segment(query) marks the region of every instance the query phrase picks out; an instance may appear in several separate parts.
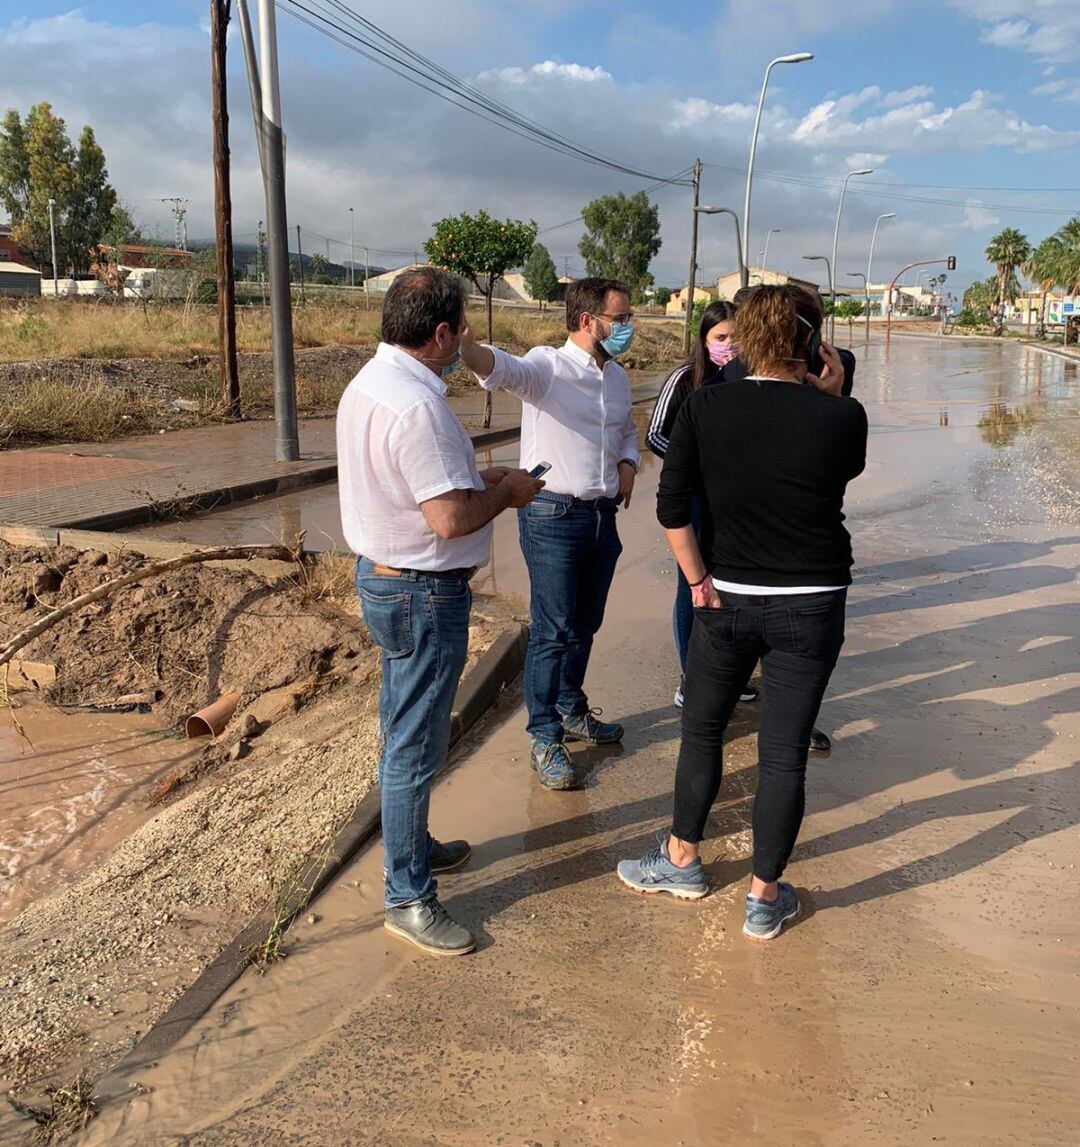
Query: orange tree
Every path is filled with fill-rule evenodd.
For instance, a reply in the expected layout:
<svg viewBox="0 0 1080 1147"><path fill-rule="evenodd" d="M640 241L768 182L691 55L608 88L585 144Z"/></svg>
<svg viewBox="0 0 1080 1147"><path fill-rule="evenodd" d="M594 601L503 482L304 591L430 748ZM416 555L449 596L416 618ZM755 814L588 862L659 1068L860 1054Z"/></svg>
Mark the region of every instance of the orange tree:
<svg viewBox="0 0 1080 1147"><path fill-rule="evenodd" d="M511 269L522 266L530 256L538 229L536 223L509 219L500 222L481 210L475 215L463 214L442 219L433 224L434 235L425 243L424 248L431 262L470 280L486 301L488 342L493 341L493 316L492 299L496 284ZM491 400L489 393L485 404L484 427L490 426Z"/></svg>

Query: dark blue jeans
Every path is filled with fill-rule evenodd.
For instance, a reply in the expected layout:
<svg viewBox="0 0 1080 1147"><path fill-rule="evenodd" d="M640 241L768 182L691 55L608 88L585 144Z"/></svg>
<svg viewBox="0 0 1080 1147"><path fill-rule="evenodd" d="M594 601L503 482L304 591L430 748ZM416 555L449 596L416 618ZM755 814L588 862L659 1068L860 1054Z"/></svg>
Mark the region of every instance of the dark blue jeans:
<svg viewBox="0 0 1080 1147"><path fill-rule="evenodd" d="M450 738L452 705L467 656L471 591L466 578L405 572L401 577L376 576L371 562L361 556L357 562L356 583L364 620L373 639L382 651L382 679L379 709L383 743L379 769L386 876L386 903L389 908L432 898L437 890L429 865L428 811L433 777L446 758Z"/></svg>
<svg viewBox="0 0 1080 1147"><path fill-rule="evenodd" d="M622 547L616 527L616 502L610 498L591 503L553 500L558 496L542 494L518 514L521 546L531 581L531 627L524 681L529 720L527 728L535 741L546 743L563 741L562 716L586 713L590 707L583 686L595 634L602 624L608 594Z"/></svg>
<svg viewBox="0 0 1080 1147"><path fill-rule="evenodd" d="M721 593L724 609L696 609L684 689L681 743L675 782L673 836L688 842L700 842L721 784L724 735L730 716L759 658L762 666L763 685L758 734L758 785L753 808L753 875L766 882L777 881L786 866L803 820L809 735L844 641L846 590L815 594L752 596Z"/></svg>
<svg viewBox="0 0 1080 1147"><path fill-rule="evenodd" d="M681 670L685 675L690 639L694 617L694 611L690 589L680 567L676 561L677 585L673 614L673 625L675 641ZM692 504L691 521L696 537L701 541L703 510L702 499L695 497Z"/></svg>

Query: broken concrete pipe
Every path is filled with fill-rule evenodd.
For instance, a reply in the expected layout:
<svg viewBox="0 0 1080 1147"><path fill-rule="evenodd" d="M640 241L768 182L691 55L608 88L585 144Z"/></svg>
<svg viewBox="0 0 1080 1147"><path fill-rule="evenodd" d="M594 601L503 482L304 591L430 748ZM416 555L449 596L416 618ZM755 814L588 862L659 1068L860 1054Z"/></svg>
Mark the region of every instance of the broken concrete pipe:
<svg viewBox="0 0 1080 1147"><path fill-rule="evenodd" d="M222 733L234 714L241 697L240 692L231 692L223 695L187 718L185 725L187 738L194 738L207 736L215 738Z"/></svg>

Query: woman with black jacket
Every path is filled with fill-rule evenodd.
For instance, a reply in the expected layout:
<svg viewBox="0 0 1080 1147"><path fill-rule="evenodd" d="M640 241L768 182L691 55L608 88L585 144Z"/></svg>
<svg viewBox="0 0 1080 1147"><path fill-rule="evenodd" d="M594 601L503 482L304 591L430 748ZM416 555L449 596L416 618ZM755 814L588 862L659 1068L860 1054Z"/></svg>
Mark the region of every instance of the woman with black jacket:
<svg viewBox="0 0 1080 1147"><path fill-rule="evenodd" d="M653 453L663 459L667 450L669 437L677 416L687 398L706 385L719 380L725 366L736 358L738 349L732 337L737 307L732 302L714 301L705 308L700 319L690 358L671 373L660 392L646 437L646 444ZM677 584L673 615L673 629L681 672L684 676L693 619L690 590L682 571L677 568ZM702 530L701 505L695 498L692 514L692 523L700 540ZM739 700L752 701L758 700L758 690L748 684ZM675 705L682 708L683 690L681 681L674 698Z"/></svg>
<svg viewBox="0 0 1080 1147"><path fill-rule="evenodd" d="M740 354L753 371L745 380L704 388L685 402L671 433L658 495L658 516L691 589L695 618L688 657L680 752L676 775L672 829L645 858L619 862L619 879L636 890L699 900L708 890L698 852L707 818L721 786L723 736L740 690L760 658L764 685L758 737L759 778L753 813L754 846L751 885L746 898L744 932L753 939L771 940L800 909L794 888L781 880L803 818L806 763L811 727L841 649L852 554L842 508L846 485L864 469L867 437L866 415L858 401L840 396L844 369L833 347L820 346L825 366L819 378L807 370L821 336L820 301L798 287L761 287L738 311L735 334ZM703 555L690 521L694 494L702 491L713 526L709 554Z"/></svg>

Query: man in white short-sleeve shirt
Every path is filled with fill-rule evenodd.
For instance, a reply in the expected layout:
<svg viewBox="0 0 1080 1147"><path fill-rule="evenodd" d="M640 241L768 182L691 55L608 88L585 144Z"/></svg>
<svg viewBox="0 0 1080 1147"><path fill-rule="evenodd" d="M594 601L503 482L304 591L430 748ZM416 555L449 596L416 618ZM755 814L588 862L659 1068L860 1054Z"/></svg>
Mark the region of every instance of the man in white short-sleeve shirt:
<svg viewBox="0 0 1080 1147"><path fill-rule="evenodd" d="M448 405L443 378L456 367L466 330L464 284L455 276L426 266L398 275L386 294L382 322L383 343L347 388L338 407L337 436L341 514L345 538L358 557L356 582L364 619L382 654L380 717L384 741L380 773L386 881L386 928L424 950L439 955L464 955L476 946L471 932L449 916L437 899L434 874L466 863L471 849L466 841L437 842L427 832L430 789L449 744L451 707L466 658L471 597L469 579L488 559L492 519L505 508L526 506L544 486L523 471L501 467L479 471L470 438Z"/></svg>

